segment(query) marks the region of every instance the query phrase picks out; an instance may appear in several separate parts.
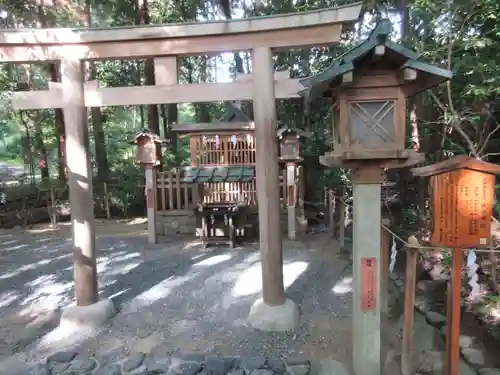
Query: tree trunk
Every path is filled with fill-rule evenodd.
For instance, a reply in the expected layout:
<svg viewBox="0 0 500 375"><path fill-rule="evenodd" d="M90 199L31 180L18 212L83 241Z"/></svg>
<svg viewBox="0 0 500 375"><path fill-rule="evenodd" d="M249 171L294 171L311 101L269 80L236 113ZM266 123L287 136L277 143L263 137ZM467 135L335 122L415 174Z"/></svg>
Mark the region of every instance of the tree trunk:
<svg viewBox="0 0 500 375"><path fill-rule="evenodd" d="M95 149L95 155L97 170L97 178L100 190L104 190L103 186L105 182L107 182L109 174L109 166L106 149L105 139L105 135L103 127L103 117L100 107L92 107L90 110L91 115ZM86 22L85 26L90 28L92 26L91 7L91 0L86 0ZM90 61L87 66L87 81L95 79L96 71L94 62Z"/></svg>
<svg viewBox="0 0 500 375"><path fill-rule="evenodd" d="M61 184L65 184L67 180L67 171L65 151L65 126L62 108L55 108L55 126L57 134L56 141L57 139L58 159L58 177ZM49 63L48 66L49 79L53 82L59 82L60 80L59 66L55 63ZM38 6L37 8L40 27L47 28L48 26L44 11L42 6Z"/></svg>
<svg viewBox="0 0 500 375"><path fill-rule="evenodd" d="M135 4L136 12L136 24L141 25L148 25L150 22L150 17L148 4L148 0L136 0ZM157 134L161 133L160 132L158 109L157 105L148 105L148 128ZM146 59L145 62L145 85L155 85L155 78L154 59Z"/></svg>
<svg viewBox="0 0 500 375"><path fill-rule="evenodd" d="M41 120L40 110L34 111L26 115L26 127L33 134L34 140L32 150L33 150L32 155L38 155L38 161L35 156L40 169L42 181L46 182L50 180L47 153L43 138L43 134L40 122ZM32 73L31 69L32 65L25 65L25 74L27 85L29 90L33 90L34 88Z"/></svg>

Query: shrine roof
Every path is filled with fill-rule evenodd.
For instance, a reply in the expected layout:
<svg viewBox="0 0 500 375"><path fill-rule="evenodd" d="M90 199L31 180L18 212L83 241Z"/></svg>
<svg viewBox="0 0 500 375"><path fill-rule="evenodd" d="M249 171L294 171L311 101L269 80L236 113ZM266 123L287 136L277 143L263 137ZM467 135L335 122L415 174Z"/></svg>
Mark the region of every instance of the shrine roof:
<svg viewBox="0 0 500 375"><path fill-rule="evenodd" d="M415 176L424 177L436 175L462 169L466 169L491 174L500 175L500 165L487 162L465 155L459 155L447 160L430 165L411 169L412 174Z"/></svg>
<svg viewBox="0 0 500 375"><path fill-rule="evenodd" d="M244 122L253 121L252 117L247 115L244 111L240 109L236 103L230 102L226 102L225 105L225 112L223 116L218 120L221 122Z"/></svg>
<svg viewBox="0 0 500 375"><path fill-rule="evenodd" d="M185 173L184 182L189 183L211 183L234 182L248 182L253 180L255 175L255 167L251 165L244 165L240 166L212 166L190 167L185 168Z"/></svg>
<svg viewBox="0 0 500 375"><path fill-rule="evenodd" d="M342 83L341 78L343 74L354 71L362 65L366 65L368 59L372 57L377 46L385 46L385 51L383 59L389 62L393 69L399 69L410 68L422 73L423 79L416 79L419 83L419 89L411 91L411 96L451 79L453 75L451 71L420 61L418 53L400 44L395 43L389 39L392 28L391 22L387 19L384 19L379 22L366 40L337 57L327 69L316 75L302 79L300 82L305 88L299 94L305 97L309 102L322 97L325 92L330 90L332 86L338 86Z"/></svg>

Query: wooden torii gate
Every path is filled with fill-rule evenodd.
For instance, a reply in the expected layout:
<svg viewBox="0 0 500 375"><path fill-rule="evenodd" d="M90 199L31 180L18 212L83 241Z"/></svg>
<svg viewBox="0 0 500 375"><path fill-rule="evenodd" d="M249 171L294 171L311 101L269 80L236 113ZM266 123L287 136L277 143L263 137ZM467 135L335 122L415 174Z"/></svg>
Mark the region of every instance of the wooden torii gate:
<svg viewBox="0 0 500 375"><path fill-rule="evenodd" d="M276 112L275 99L297 97L302 87L296 79L275 79L272 58L274 49L284 48L327 45L339 42L344 24L355 22L359 17L362 5L358 3L350 6L277 16L249 18L240 20L215 22L98 29L4 29L0 31L0 63L31 63L53 61L61 63L61 84L51 84L47 90L14 93L11 100L15 109L33 109L62 108L66 127L66 150L72 222L76 300L78 309L95 305L98 301L98 294L92 184L92 174L90 164L88 131L86 120L85 107L240 100L253 100L256 132L256 170L263 286L262 297L252 308L249 319L255 327L268 330L289 330L298 323L297 306L285 299L282 267L283 263L279 213L278 154L275 134ZM253 71L251 78L229 83L203 84L178 84L177 56L210 54L251 49ZM84 82L84 60L141 59L154 56L156 86L99 88L97 82Z"/></svg>

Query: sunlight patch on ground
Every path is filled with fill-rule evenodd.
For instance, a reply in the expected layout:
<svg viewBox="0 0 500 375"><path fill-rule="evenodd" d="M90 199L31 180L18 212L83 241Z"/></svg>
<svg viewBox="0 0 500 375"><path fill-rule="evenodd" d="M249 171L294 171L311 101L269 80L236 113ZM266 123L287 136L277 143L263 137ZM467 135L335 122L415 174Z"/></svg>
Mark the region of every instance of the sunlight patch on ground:
<svg viewBox="0 0 500 375"><path fill-rule="evenodd" d="M33 315L42 312L52 311L64 306L66 306L72 302L73 297L69 292L73 289L74 283L73 281L64 283L57 281L57 276L53 274L51 275L43 275L28 283L25 285L33 292L21 302L21 306L26 306L19 314L20 316L29 315Z"/></svg>
<svg viewBox="0 0 500 375"><path fill-rule="evenodd" d="M26 244L22 244L20 245L16 245L8 247L5 247L1 250L8 252L23 249L28 247L28 245Z"/></svg>
<svg viewBox="0 0 500 375"><path fill-rule="evenodd" d="M42 337L36 346L35 352L40 356L47 356L60 350L65 349L82 342L96 332L89 329L85 330L79 325L75 325L67 323L61 327L61 325L51 331Z"/></svg>
<svg viewBox="0 0 500 375"><path fill-rule="evenodd" d="M9 292L2 293L0 296L0 308L3 308L8 306L13 303L20 298L20 294L15 291L7 291Z"/></svg>
<svg viewBox="0 0 500 375"><path fill-rule="evenodd" d="M251 266L242 273L233 287L231 295L234 297L239 297L248 296L262 292L262 276L261 263L259 262ZM294 281L298 279L303 272L305 272L308 267L308 262L297 261L295 262L291 262L283 266L284 282L285 289L289 287Z"/></svg>
<svg viewBox="0 0 500 375"><path fill-rule="evenodd" d="M191 271L184 276L173 276L160 282L149 289L141 293L125 304L122 312L129 313L138 311L140 308L149 306L160 300L169 296L176 287L179 287L193 278L199 273Z"/></svg>
<svg viewBox="0 0 500 375"><path fill-rule="evenodd" d="M351 276L346 276L348 277L343 277L340 281L336 283L332 289L333 294L341 295L346 294L352 292L352 287L353 277Z"/></svg>
<svg viewBox="0 0 500 375"><path fill-rule="evenodd" d="M232 254L226 253L228 254L222 254L213 256L209 258L203 260L197 263L193 264L194 267L199 266L211 266L219 264L227 261L233 258Z"/></svg>
<svg viewBox="0 0 500 375"><path fill-rule="evenodd" d="M185 250L189 249L202 245L202 244L201 240L193 240L195 241L191 241L185 244L183 248Z"/></svg>
<svg viewBox="0 0 500 375"><path fill-rule="evenodd" d="M40 260L40 261L19 267L17 270L10 272L6 272L1 274L0 276L0 280L11 278L16 276L24 272L36 269L41 266L44 266L49 264L54 261L66 258L72 256L72 254L67 254L49 259Z"/></svg>
<svg viewBox="0 0 500 375"><path fill-rule="evenodd" d="M147 222L147 218L137 218L130 220L125 224L128 225L135 225L146 224Z"/></svg>
<svg viewBox="0 0 500 375"><path fill-rule="evenodd" d="M3 240L2 245L11 245L20 241L16 240L9 240L8 241L4 241Z"/></svg>
<svg viewBox="0 0 500 375"><path fill-rule="evenodd" d="M141 264L142 260L136 258L141 258L141 254L137 252L129 253L124 251L120 251L109 256L102 256L97 259L97 270L99 274L107 272L110 274L124 274ZM120 267L116 267L122 262L128 261L133 260L134 262L127 265L120 265ZM120 268L129 269L125 272L121 272ZM129 265L135 265L131 269ZM115 271L111 270L114 266Z"/></svg>

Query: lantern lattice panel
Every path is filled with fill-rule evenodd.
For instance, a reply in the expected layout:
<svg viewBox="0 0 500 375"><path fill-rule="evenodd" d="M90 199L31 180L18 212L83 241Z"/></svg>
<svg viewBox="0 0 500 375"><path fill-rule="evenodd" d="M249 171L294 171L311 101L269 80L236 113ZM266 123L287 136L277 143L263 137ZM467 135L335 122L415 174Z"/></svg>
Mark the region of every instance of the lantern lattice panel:
<svg viewBox="0 0 500 375"><path fill-rule="evenodd" d="M388 145L393 146L396 141L395 128L395 105L394 101L362 101L358 102L349 102L350 140L351 145L357 145L372 148L379 148Z"/></svg>

